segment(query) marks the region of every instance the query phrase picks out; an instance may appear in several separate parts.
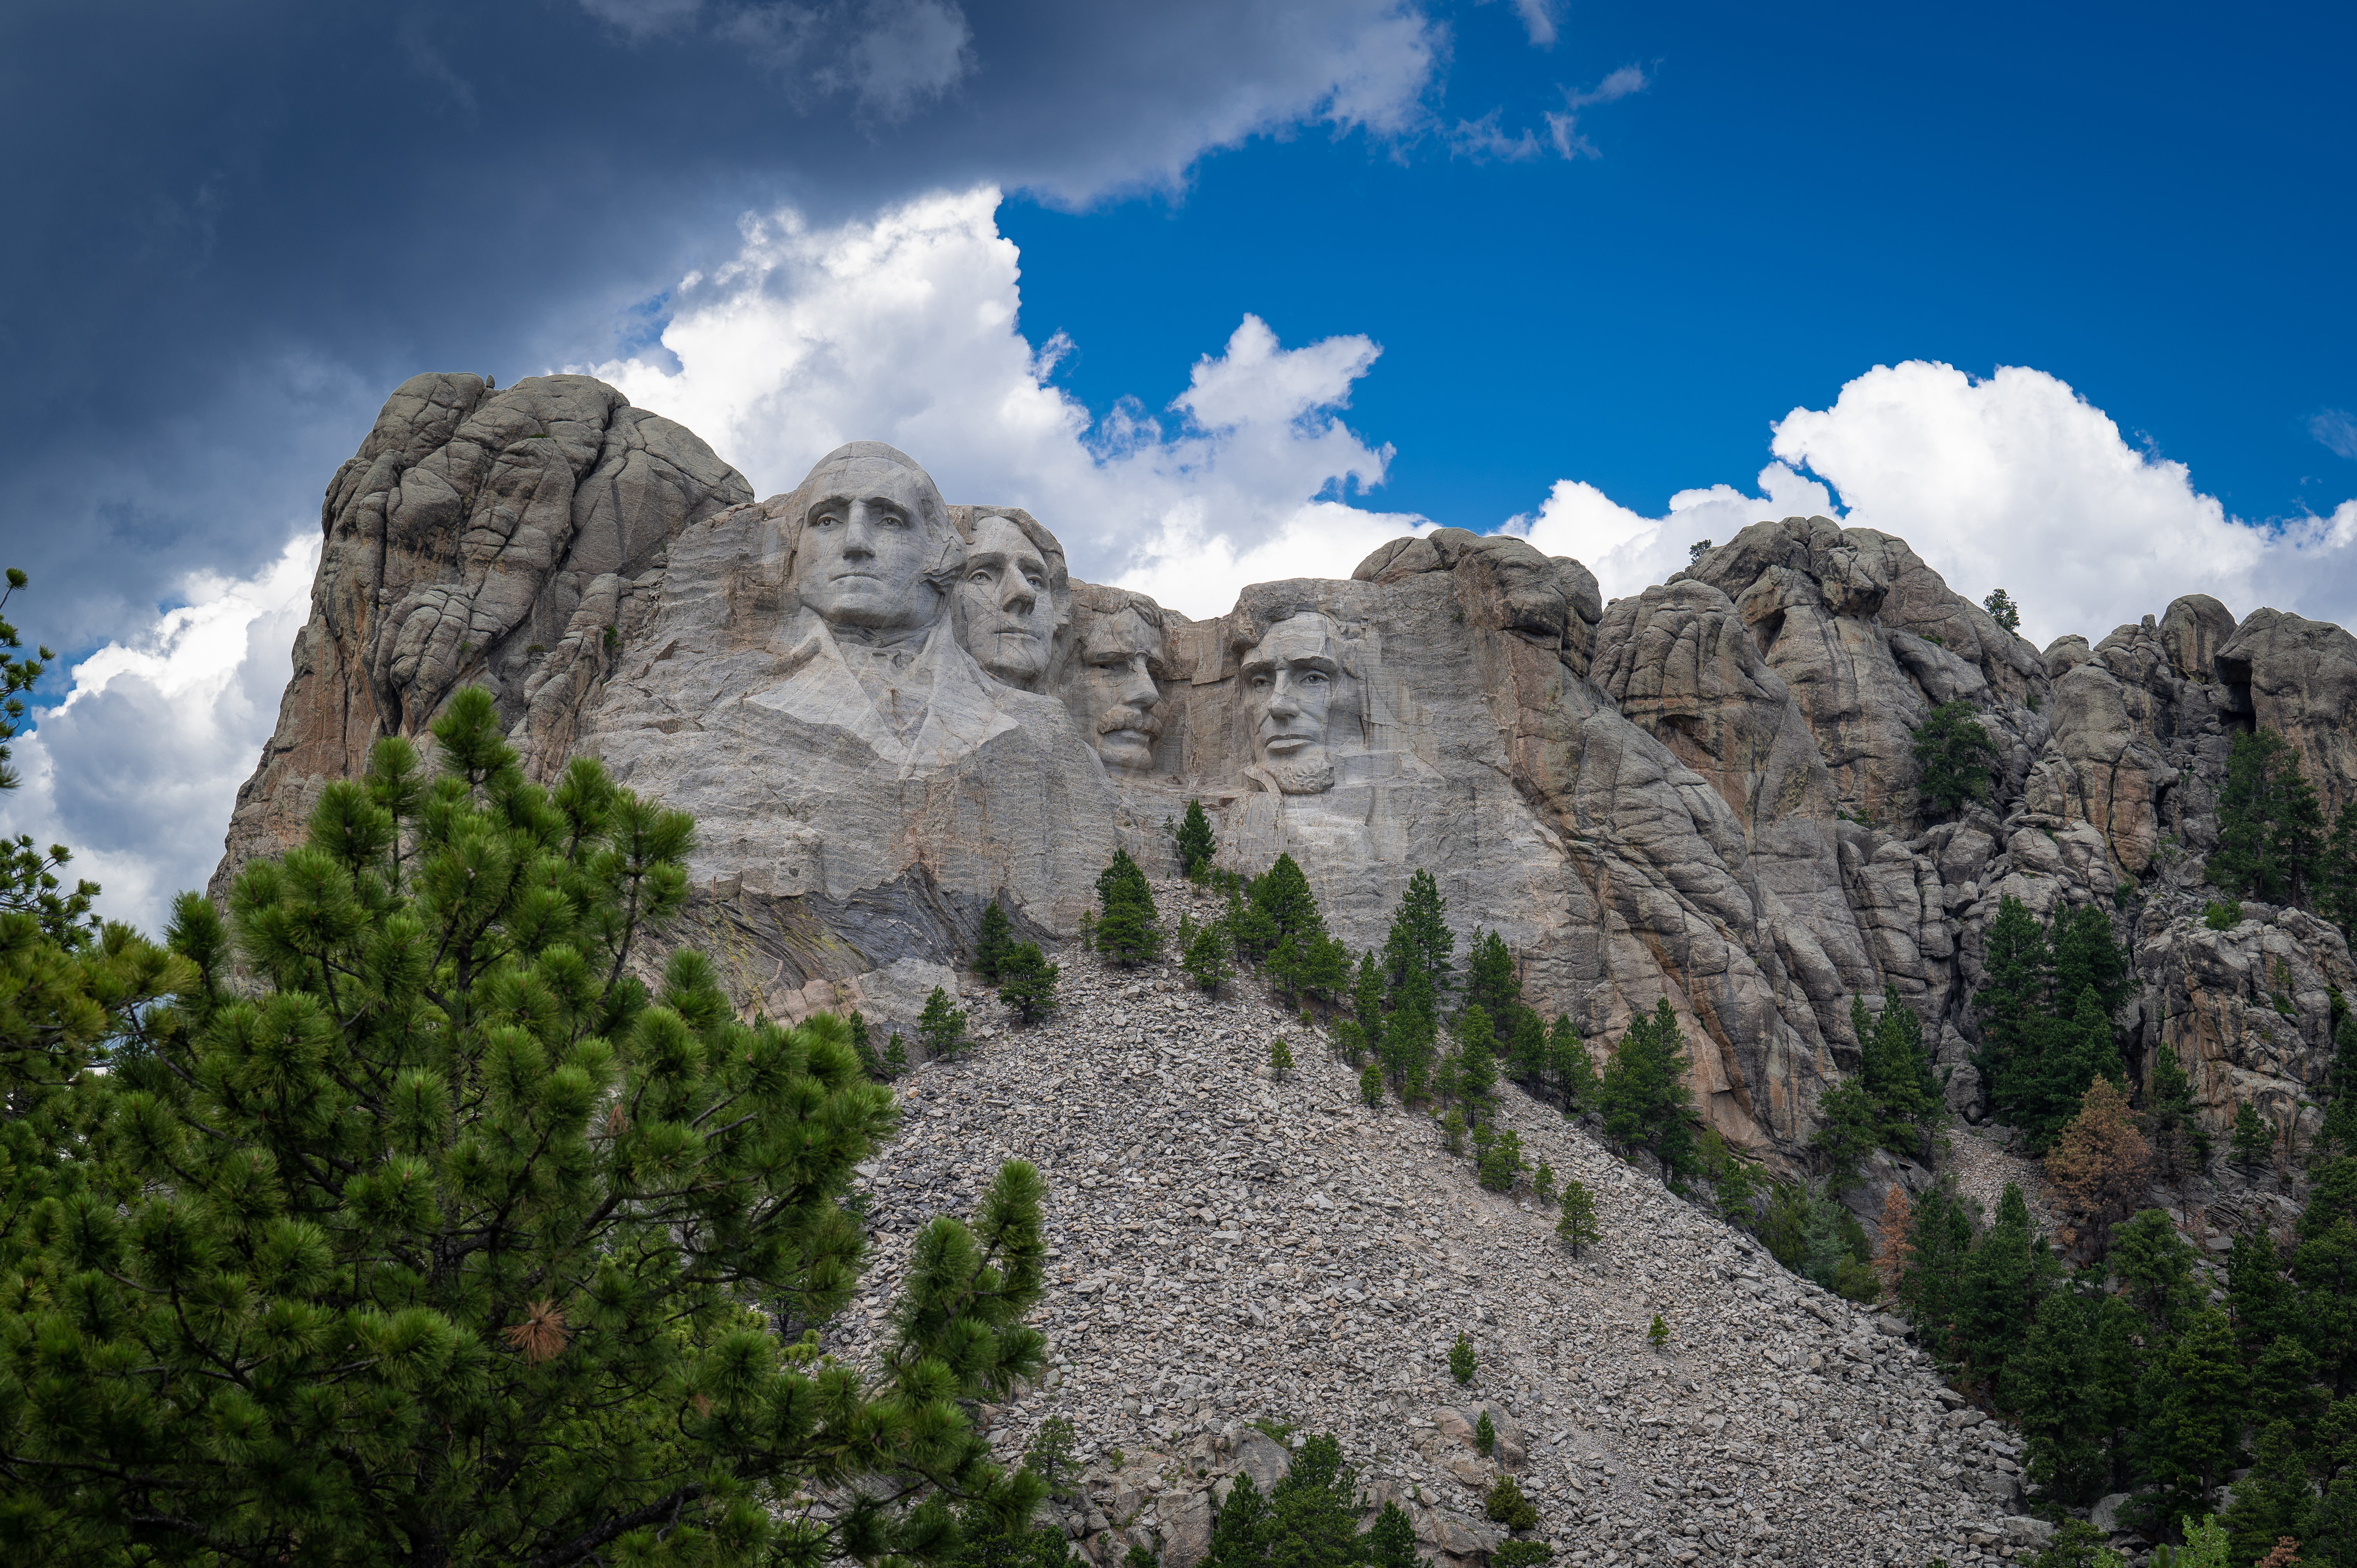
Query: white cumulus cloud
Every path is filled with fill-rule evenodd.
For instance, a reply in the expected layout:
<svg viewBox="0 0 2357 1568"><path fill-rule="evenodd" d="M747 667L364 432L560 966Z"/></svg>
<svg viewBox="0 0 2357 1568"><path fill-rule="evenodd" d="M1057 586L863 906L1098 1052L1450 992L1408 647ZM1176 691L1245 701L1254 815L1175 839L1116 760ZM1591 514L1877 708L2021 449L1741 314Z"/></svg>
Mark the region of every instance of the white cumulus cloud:
<svg viewBox="0 0 2357 1568"><path fill-rule="evenodd" d="M1246 316L1222 349L1194 365L1188 389L1158 413L1130 401L1101 419L1049 381L1065 342L1033 347L1017 330L1018 254L995 227L998 191L986 188L924 198L845 225L813 228L791 210L746 220L741 253L724 268L683 281L662 340L677 370L637 359L587 367L633 400L697 430L765 496L791 489L823 454L847 440L884 439L917 456L952 499L1026 507L1060 535L1079 575L1142 588L1190 616L1222 613L1244 584L1286 575L1345 574L1368 549L1426 521L1351 505L1348 491L1381 483L1392 451L1369 445L1342 420L1351 388L1381 353L1369 338L1346 335L1287 349L1262 320Z"/></svg>
<svg viewBox="0 0 2357 1568"><path fill-rule="evenodd" d="M34 713L35 728L16 744L23 787L0 796L0 833L29 833L41 845L62 842L75 852L68 874L101 883L100 912L158 932L178 891L203 886L219 859L236 790L253 770L274 725L319 556L320 537L315 525L305 528L253 575L238 580L200 573L183 584L184 605L158 616L142 634L102 648L70 668L69 692L57 705Z"/></svg>
<svg viewBox="0 0 2357 1568"><path fill-rule="evenodd" d="M1976 600L2003 585L2021 606L2024 633L2041 645L2065 632L2100 638L2190 592L2211 593L2240 617L2264 605L2347 624L2357 620L2357 503L2345 500L2328 516L2252 521L2232 516L2216 498L2199 491L2187 466L2132 446L2112 419L2052 374L2010 366L1979 380L1943 363L1910 361L1875 368L1847 383L1829 409L1795 408L1772 426L1772 462L1760 473L1756 498L1725 485L1675 494L1664 517L1643 517L1580 480L1558 480L1539 512L1507 523L1548 553L1576 555L1596 571L1608 596L1633 594L1684 565L1689 545L1706 537L1723 542L1749 521L1816 513L1901 536L1958 591Z"/></svg>

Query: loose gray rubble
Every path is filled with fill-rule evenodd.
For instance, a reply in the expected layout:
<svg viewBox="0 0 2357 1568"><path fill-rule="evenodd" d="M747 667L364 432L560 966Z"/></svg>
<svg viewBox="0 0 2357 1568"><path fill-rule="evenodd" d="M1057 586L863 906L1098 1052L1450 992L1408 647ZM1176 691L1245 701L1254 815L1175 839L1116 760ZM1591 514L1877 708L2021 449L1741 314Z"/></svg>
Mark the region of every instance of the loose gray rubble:
<svg viewBox="0 0 2357 1568"><path fill-rule="evenodd" d="M1473 1453L1470 1426L1484 1407L1561 1563L1920 1563L2013 1555L2050 1528L2017 1515L2019 1447L1943 1383L1895 1320L1857 1307L1782 1270L1754 1240L1665 1190L1551 1107L1504 1088L1501 1106L1530 1158L1595 1190L1605 1240L1574 1261L1544 1206L1484 1191L1426 1116L1364 1107L1325 1035L1276 1010L1248 980L1209 1000L1167 963L1127 972L1075 950L1062 953L1061 1008L1049 1023L1022 1030L978 987L965 996L978 1043L962 1060L924 1064L903 1080L904 1132L862 1175L877 1253L867 1293L838 1324L836 1349L854 1356L874 1348L913 1230L934 1213L968 1211L1004 1158L1033 1159L1049 1182L1050 1286L1036 1318L1051 1343L1046 1386L992 1414L994 1444L1011 1463L1045 1417L1069 1417L1089 1462L1085 1499L1058 1516L1098 1563L1157 1540L1168 1568L1187 1568L1202 1556L1226 1477L1243 1467L1272 1482L1286 1455L1254 1422L1337 1435L1370 1506L1402 1501L1429 1557L1462 1560L1497 1541L1480 1500L1497 1469ZM1471 1335L1480 1363L1469 1388L1454 1384L1445 1358L1459 1329ZM1218 907L1181 883L1157 887L1165 918ZM1298 1066L1283 1082L1267 1076L1268 1045L1284 1035ZM1645 1339L1656 1312L1671 1330L1663 1352Z"/></svg>

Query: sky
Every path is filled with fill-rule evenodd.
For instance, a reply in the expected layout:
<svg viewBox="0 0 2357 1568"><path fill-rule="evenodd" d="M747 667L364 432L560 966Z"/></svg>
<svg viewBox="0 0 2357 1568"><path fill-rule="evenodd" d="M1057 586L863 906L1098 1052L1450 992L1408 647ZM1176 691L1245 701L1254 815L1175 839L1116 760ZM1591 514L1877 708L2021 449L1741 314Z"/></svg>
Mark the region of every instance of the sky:
<svg viewBox="0 0 2357 1568"><path fill-rule="evenodd" d="M1435 524L1516 532L1588 563L1611 596L1637 592L1755 520L1815 512L1904 535L1962 593L2009 588L2033 640L2104 633L2190 591L2357 623L2357 220L2343 103L2357 15L2321 5L1907 8L1510 0L526 0L324 6L253 0L196 7L89 0L0 11L0 128L7 137L11 243L0 249L0 554L34 576L5 614L59 654L16 752L0 830L70 844L109 912L153 927L177 888L201 884L274 717L317 554L319 495L393 386L418 371L589 371L694 429L770 495L841 439L889 439L924 462L952 498L1028 506L1064 539L1078 572L1216 615L1249 580L1345 574L1377 542Z"/></svg>

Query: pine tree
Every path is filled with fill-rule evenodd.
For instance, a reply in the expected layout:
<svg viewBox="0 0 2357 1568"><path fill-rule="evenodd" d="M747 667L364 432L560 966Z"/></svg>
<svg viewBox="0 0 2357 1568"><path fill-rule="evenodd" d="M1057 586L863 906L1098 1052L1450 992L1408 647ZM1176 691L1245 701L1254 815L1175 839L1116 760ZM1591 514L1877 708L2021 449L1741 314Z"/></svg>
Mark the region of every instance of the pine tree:
<svg viewBox="0 0 2357 1568"><path fill-rule="evenodd" d="M1380 1107L1383 1098L1383 1079L1380 1066L1371 1060L1362 1070L1358 1080L1361 1101L1370 1107Z"/></svg>
<svg viewBox="0 0 2357 1568"><path fill-rule="evenodd" d="M1545 1022L1537 1012L1518 1001L1511 1004L1511 1014L1504 1027L1507 1074L1534 1095L1544 1093L1550 1059Z"/></svg>
<svg viewBox="0 0 2357 1568"><path fill-rule="evenodd" d="M1485 1516L1512 1531L1526 1530L1535 1527L1539 1521L1537 1510L1528 1500L1511 1473L1501 1470L1484 1497ZM1482 1414L1485 1422L1488 1418L1486 1410ZM1482 1450L1486 1457L1489 1449Z"/></svg>
<svg viewBox="0 0 2357 1568"><path fill-rule="evenodd" d="M1960 1283L1959 1338L1963 1357L1980 1377L1996 1378L2021 1342L2056 1273L2043 1242L2032 1236L2026 1203L2017 1184L2005 1185L1996 1217L1966 1257Z"/></svg>
<svg viewBox="0 0 2357 1568"><path fill-rule="evenodd" d="M1248 1471L1238 1471L1229 1493L1216 1515L1212 1537L1204 1563L1206 1568L1272 1568L1266 1541L1267 1500L1255 1485Z"/></svg>
<svg viewBox="0 0 2357 1568"><path fill-rule="evenodd" d="M1667 1326L1661 1315L1657 1313L1652 1316L1647 1333L1648 1344L1657 1351L1666 1347L1670 1335Z"/></svg>
<svg viewBox="0 0 2357 1568"><path fill-rule="evenodd" d="M2026 1442L2025 1471L2040 1499L2069 1507L2086 1506L2115 1487L2117 1458L2111 1444L2134 1415L2136 1370L2131 1342L2139 1325L2132 1309L2116 1297L2087 1291L2063 1290L2046 1297L2020 1348L2004 1367L2001 1403L2015 1414Z"/></svg>
<svg viewBox="0 0 2357 1568"><path fill-rule="evenodd" d="M1860 1075L1880 1126L1880 1143L1892 1153L1912 1158L1922 1156L1931 1124L1943 1108L1942 1090L1924 1045L1920 1019L1910 1006L1889 1000L1879 1017L1869 1020L1861 999L1853 998L1852 1021L1861 1045Z"/></svg>
<svg viewBox="0 0 2357 1568"><path fill-rule="evenodd" d="M1599 1241L1601 1238L1593 1196L1585 1184L1576 1178L1566 1178L1560 1206L1560 1219L1556 1230L1557 1238L1577 1257L1585 1247Z"/></svg>
<svg viewBox="0 0 2357 1568"><path fill-rule="evenodd" d="M2156 1048L2152 1070L2145 1087L2150 1140L2159 1171L2167 1179L2177 1180L2190 1167L2197 1170L2207 1165L2211 1139L2199 1126L2191 1085L2174 1047L2165 1043Z"/></svg>
<svg viewBox="0 0 2357 1568"><path fill-rule="evenodd" d="M953 1008L944 988L937 986L931 993L918 1025L919 1039L928 1059L943 1060L952 1058L964 1047L967 1014Z"/></svg>
<svg viewBox="0 0 2357 1568"><path fill-rule="evenodd" d="M1047 961L1038 943L1025 942L1013 945L1002 959L998 994L1001 1002L1014 1011L1020 1024L1030 1026L1056 1009L1060 966Z"/></svg>
<svg viewBox="0 0 2357 1568"><path fill-rule="evenodd" d="M1482 1007L1486 1016L1498 1026L1506 1023L1520 1002L1521 984L1517 966L1510 950L1497 931L1477 929L1469 950L1466 992L1467 1005Z"/></svg>
<svg viewBox="0 0 2357 1568"><path fill-rule="evenodd" d="M1329 1434L1309 1437L1295 1453L1288 1471L1270 1490L1264 1532L1271 1568L1319 1568L1363 1562L1367 1543L1359 1534L1356 1473L1343 1463L1339 1442Z"/></svg>
<svg viewBox="0 0 2357 1568"><path fill-rule="evenodd" d="M1461 1013L1454 1030L1457 1037L1458 1091L1478 1115L1486 1112L1494 1094L1497 1078L1496 1063L1490 1042L1494 1036L1486 1010L1471 1006Z"/></svg>
<svg viewBox="0 0 2357 1568"><path fill-rule="evenodd" d="M1957 700L1935 707L1922 724L1911 730L1912 754L1920 771L1918 789L1926 808L1952 815L1967 802L1987 800L1991 782L1990 764L1996 757L1996 746L1968 701Z"/></svg>
<svg viewBox="0 0 2357 1568"><path fill-rule="evenodd" d="M1378 1052L1387 1078L1406 1102L1418 1097L1428 1079L1438 1031L1435 1005L1427 981L1422 971L1414 969L1394 997Z"/></svg>
<svg viewBox="0 0 2357 1568"><path fill-rule="evenodd" d="M2311 785L2303 777L2298 752L2276 731L2262 729L2235 736L2230 748L2227 779L2218 799L2219 841L2205 861L2204 877L2232 897L2259 898L2270 903L2308 904L2319 870L2324 843L2321 811Z"/></svg>
<svg viewBox="0 0 2357 1568"><path fill-rule="evenodd" d="M976 974L985 982L994 983L998 980L1000 966L1013 941L1011 925L1002 907L995 900L985 907L978 928L975 950L974 968Z"/></svg>
<svg viewBox="0 0 2357 1568"><path fill-rule="evenodd" d="M1024 1452L1023 1466L1041 1479L1048 1498L1061 1498L1073 1495L1082 1472L1076 1431L1070 1418L1060 1415L1046 1417Z"/></svg>
<svg viewBox="0 0 2357 1568"><path fill-rule="evenodd" d="M1152 961L1160 953L1165 936L1158 923L1158 913L1146 879L1125 851L1117 849L1113 861L1096 881L1101 908L1093 930L1094 949L1126 969Z"/></svg>
<svg viewBox="0 0 2357 1568"><path fill-rule="evenodd" d="M1600 1078L1596 1101L1605 1116L1605 1134L1622 1148L1641 1146L1651 1151L1662 1164L1665 1184L1690 1171L1694 1165L1691 1094L1684 1079L1688 1068L1683 1036L1668 1000L1663 998L1651 1015L1639 1015L1632 1022Z"/></svg>
<svg viewBox="0 0 2357 1568"><path fill-rule="evenodd" d="M1486 1189L1503 1193L1512 1191L1527 1167L1520 1148L1518 1134L1510 1128L1498 1132L1482 1151L1477 1168L1478 1181Z"/></svg>
<svg viewBox="0 0 2357 1568"><path fill-rule="evenodd" d="M1180 967L1201 990L1213 996L1235 972L1230 961L1234 948L1223 920L1214 919L1196 929L1183 949Z"/></svg>
<svg viewBox="0 0 2357 1568"><path fill-rule="evenodd" d="M1461 1386L1471 1383L1477 1366L1477 1356L1468 1335L1461 1331L1448 1353L1448 1366L1454 1380Z"/></svg>
<svg viewBox="0 0 2357 1568"><path fill-rule="evenodd" d="M1881 1145L1884 1124L1863 1081L1854 1077L1842 1079L1820 1096L1817 1108L1818 1127L1810 1136L1811 1146L1818 1153L1828 1188L1837 1193L1857 1184L1861 1162Z"/></svg>
<svg viewBox="0 0 2357 1568"><path fill-rule="evenodd" d="M1361 954L1351 986L1350 1008L1361 1039L1368 1050L1379 1050L1385 1033L1385 993L1383 968L1372 950Z"/></svg>
<svg viewBox="0 0 2357 1568"><path fill-rule="evenodd" d="M882 1064L887 1080L896 1080L905 1075L909 1066L905 1043L901 1035L896 1031L890 1036L882 1057Z"/></svg>
<svg viewBox="0 0 2357 1568"><path fill-rule="evenodd" d="M365 777L325 786L304 844L239 875L227 918L196 894L176 904L171 939L191 973L155 1036L110 1064L110 1107L73 1157L91 1163L23 1276L82 1280L71 1326L38 1295L0 1302L5 1380L32 1400L0 1424L13 1554L33 1562L570 1563L663 1554L710 1563L946 1553L934 1499L948 1494L1028 1514L1038 1480L999 1477L964 1411L1039 1373L1043 1341L1021 1322L1041 1290L1040 1179L1028 1165L1003 1166L973 1226L939 1218L917 1236L884 1354L866 1370L834 1364L770 1325L823 1326L859 1288L865 1237L839 1199L894 1121L890 1091L864 1080L842 1020L744 1024L700 953L671 952L652 992L630 974L631 953L686 897L691 822L621 789L587 758L545 790L522 779L488 693L458 692L433 726L444 767L425 779L405 741L380 742ZM845 1487L843 1512L790 1526L766 1505L807 1485Z"/></svg>
<svg viewBox="0 0 2357 1568"><path fill-rule="evenodd" d="M1586 1109L1596 1103L1598 1080L1593 1059L1568 1015L1560 1015L1551 1027L1548 1039L1549 1078L1555 1091L1560 1097L1567 1113Z"/></svg>
<svg viewBox="0 0 2357 1568"><path fill-rule="evenodd" d="M1543 1157L1533 1175L1533 1196L1541 1203L1553 1207L1557 1200L1556 1187L1557 1177L1547 1162Z"/></svg>
<svg viewBox="0 0 2357 1568"><path fill-rule="evenodd" d="M1295 1061L1288 1044L1283 1036L1276 1036L1271 1040L1268 1063L1272 1079L1280 1081L1292 1075L1295 1069Z"/></svg>
<svg viewBox="0 0 2357 1568"><path fill-rule="evenodd" d="M2108 1250L2111 1226L2126 1218L2149 1182L2150 1148L2136 1127L2126 1096L2106 1078L2097 1078L2085 1090L2079 1113L2068 1125L2044 1160L2045 1174L2065 1208L2079 1219L2080 1234L2072 1250L2085 1262L2100 1261Z"/></svg>
<svg viewBox="0 0 2357 1568"><path fill-rule="evenodd" d="M1452 989L1454 936L1446 924L1446 906L1429 872L1415 872L1392 922L1383 954L1394 1009L1412 976L1419 974L1434 1006Z"/></svg>
<svg viewBox="0 0 2357 1568"><path fill-rule="evenodd" d="M1189 881L1200 882L1211 867L1217 852L1217 843L1212 829L1199 800L1190 800L1174 835L1175 846L1183 874Z"/></svg>
<svg viewBox="0 0 2357 1568"><path fill-rule="evenodd" d="M2315 1147L2318 1155L2357 1155L2357 1017L2353 1017L2344 999L2334 993L2333 1024L2334 1056L2323 1087L2325 1112Z"/></svg>
<svg viewBox="0 0 2357 1568"><path fill-rule="evenodd" d="M1493 1455L1496 1443L1495 1428L1488 1411L1484 1408L1479 1412L1479 1417L1473 1431L1474 1445L1477 1453L1485 1459Z"/></svg>
<svg viewBox="0 0 2357 1568"><path fill-rule="evenodd" d="M2009 632L2018 631L2019 624L2018 607L2005 588L1999 587L1991 592L1983 602L1983 608L2000 628Z"/></svg>
<svg viewBox="0 0 2357 1568"><path fill-rule="evenodd" d="M1460 1108L1451 1105L1442 1119L1443 1147L1452 1155L1462 1155L1468 1124Z"/></svg>
<svg viewBox="0 0 2357 1568"><path fill-rule="evenodd" d="M872 1079L884 1082L888 1077L883 1063L872 1045L868 1026L863 1015L856 1008L849 1015L847 1025L852 1050L864 1073Z"/></svg>
<svg viewBox="0 0 2357 1568"><path fill-rule="evenodd" d="M2165 1210L2147 1208L2115 1229L2110 1261L2112 1272L2121 1289L2122 1298L2138 1312L2151 1338L2167 1338L2178 1335L2201 1304L2204 1294L2191 1271L2195 1255Z"/></svg>
<svg viewBox="0 0 2357 1568"><path fill-rule="evenodd" d="M1949 1188L1935 1186L1914 1203L1908 1237L1907 1260L1895 1294L1928 1348L1943 1361L1961 1361L1964 1354L1961 1338L1964 1305L1964 1272L1973 1241L1972 1225Z"/></svg>
<svg viewBox="0 0 2357 1568"><path fill-rule="evenodd" d="M2239 1451L2248 1376L2234 1350L2231 1328L2223 1313L2205 1306L2192 1315L2147 1374L2145 1404L2147 1416L2136 1435L2145 1468L2156 1479L2194 1492L2204 1509Z"/></svg>
<svg viewBox="0 0 2357 1568"><path fill-rule="evenodd" d="M2255 1170L2267 1162L2277 1140L2276 1129L2261 1115L2252 1102L2245 1101L2237 1105L2232 1131L2230 1156L2234 1164L2247 1171Z"/></svg>
<svg viewBox="0 0 2357 1568"><path fill-rule="evenodd" d="M1420 1568L1413 1522L1396 1501L1386 1500L1367 1537L1368 1546L1366 1561L1372 1568Z"/></svg>
<svg viewBox="0 0 2357 1568"><path fill-rule="evenodd" d="M2266 1557L2283 1537L2304 1541L2312 1534L2315 1500L2310 1487L2308 1460L2291 1421L2278 1420L2267 1423L2254 1446L2251 1474L2234 1484L2233 1502L2221 1520L2228 1530L2231 1562L2255 1562Z"/></svg>

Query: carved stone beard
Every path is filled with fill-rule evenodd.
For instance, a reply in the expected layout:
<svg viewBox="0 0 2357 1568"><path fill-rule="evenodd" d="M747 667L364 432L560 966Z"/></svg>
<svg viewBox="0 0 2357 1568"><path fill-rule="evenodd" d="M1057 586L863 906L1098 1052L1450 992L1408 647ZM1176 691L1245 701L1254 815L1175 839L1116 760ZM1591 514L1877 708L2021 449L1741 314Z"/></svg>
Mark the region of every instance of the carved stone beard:
<svg viewBox="0 0 2357 1568"><path fill-rule="evenodd" d="M1260 764L1261 768L1285 795L1306 795L1322 793L1333 789L1335 771L1329 754L1322 746L1288 758L1270 757Z"/></svg>

